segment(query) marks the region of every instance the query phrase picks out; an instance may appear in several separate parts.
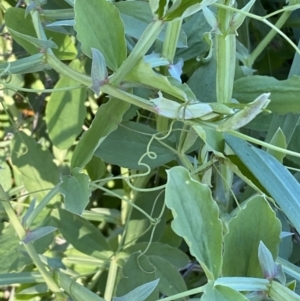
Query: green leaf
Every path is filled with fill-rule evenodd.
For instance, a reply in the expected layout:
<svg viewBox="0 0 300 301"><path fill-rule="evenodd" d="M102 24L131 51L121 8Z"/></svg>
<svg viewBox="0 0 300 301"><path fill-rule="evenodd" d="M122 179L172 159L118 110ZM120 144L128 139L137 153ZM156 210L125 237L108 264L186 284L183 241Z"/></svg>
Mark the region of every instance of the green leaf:
<svg viewBox="0 0 300 301"><path fill-rule="evenodd" d="M27 190L32 192L38 190L51 188L59 182L59 175L57 166L53 162L53 157L49 150L42 150L41 145L36 142L33 138L28 136L23 132L17 132L14 137L12 144L12 163L22 175L22 179ZM43 198L47 192L43 191L35 193L35 194L39 200Z"/></svg>
<svg viewBox="0 0 300 301"><path fill-rule="evenodd" d="M120 2L113 2L120 12L122 20L125 26L125 34L138 40L140 38L147 27L153 20L153 16L148 2L140 1L124 1ZM181 29L180 32L177 47L180 48L187 48L187 44L185 32ZM157 39L163 42L165 38L166 29L165 27L159 35Z"/></svg>
<svg viewBox="0 0 300 301"><path fill-rule="evenodd" d="M15 61L2 64L0 64L0 72L1 76L9 75L14 74L23 74L37 72L45 70L50 68L46 63L45 54L41 53L38 53L31 56L25 58L19 59ZM12 84L11 80L9 84Z"/></svg>
<svg viewBox="0 0 300 301"><path fill-rule="evenodd" d="M224 238L224 249L223 268L222 275L236 277L242 276L247 277L261 277L263 276L258 257L258 249L260 241L261 241L265 244L272 254L274 258L276 258L280 241L281 224L265 198L261 196L256 196L247 202L246 207L241 210L236 217L229 222L228 231Z"/></svg>
<svg viewBox="0 0 300 301"><path fill-rule="evenodd" d="M187 289L185 282L183 279L182 275L179 273L177 269L166 260L159 256L149 256L148 258L150 262L155 268L155 273L157 278L160 279L158 286L159 291L163 294L169 296L182 292L186 291Z"/></svg>
<svg viewBox="0 0 300 301"><path fill-rule="evenodd" d="M217 128L217 131L224 131L235 130L240 128L247 124L255 118L261 111L267 107L270 102L270 93L263 93L263 94L257 97L253 102L249 103L246 107L242 109L232 116L228 117L225 121L219 124Z"/></svg>
<svg viewBox="0 0 300 301"><path fill-rule="evenodd" d="M87 96L86 94L87 90L86 88L80 88L82 89L71 90L52 93L46 108L46 122L50 138L54 145L61 149L66 149L73 145L74 142L82 130L82 126L86 115L86 108L84 104ZM61 77L55 86L55 88L74 86L78 84L77 82L65 76L61 76ZM72 61L69 67L79 72L83 71L81 63L77 58L76 60Z"/></svg>
<svg viewBox="0 0 300 301"><path fill-rule="evenodd" d="M55 217L55 222L59 230L66 240L76 249L83 253L94 257L100 259L104 260L108 260L113 253L105 238L101 232L93 225L83 218L66 210L60 209L58 211L58 216Z"/></svg>
<svg viewBox="0 0 300 301"><path fill-rule="evenodd" d="M92 291L76 282L76 280L71 278L67 275L59 271L55 271L54 274L55 274L55 278L58 284L62 289L68 293L71 298L72 296L72 300L81 301L105 301L105 300L94 293Z"/></svg>
<svg viewBox="0 0 300 301"><path fill-rule="evenodd" d="M209 279L218 278L220 274L222 263L222 225L218 215L218 208L211 195L211 191L207 185L204 185L192 179L188 171L182 167L177 166L167 171L168 179L166 186L166 195L165 200L166 204L172 211L174 219L172 225L174 232L183 237L190 248L190 252L198 260Z"/></svg>
<svg viewBox="0 0 300 301"><path fill-rule="evenodd" d="M182 84L177 81L176 85L172 78L169 78L158 73L153 70L150 64L141 61L139 64L134 67L126 77L126 81L142 83L142 84L147 85L171 95L185 102L189 100L195 100L195 97L190 89L186 84Z"/></svg>
<svg viewBox="0 0 300 301"><path fill-rule="evenodd" d="M113 301L142 301L146 299L153 291L156 287L159 281L159 279L152 281L144 284L136 288L127 294L121 297L115 297L114 296Z"/></svg>
<svg viewBox="0 0 300 301"><path fill-rule="evenodd" d="M119 282L117 287L116 296L122 296L130 292L139 286L148 282L156 280L155 267L152 265L147 256L143 255L140 251L136 253L132 254L124 266L121 273L122 277ZM157 286L149 297L145 300L150 301L154 301L159 299L158 291Z"/></svg>
<svg viewBox="0 0 300 301"><path fill-rule="evenodd" d="M93 90L95 94L99 96L101 87L108 79L108 72L107 72L105 59L102 53L98 50L94 48L92 48L92 66L91 71L92 85L91 89Z"/></svg>
<svg viewBox="0 0 300 301"><path fill-rule="evenodd" d="M25 40L29 42L39 49L43 49L45 50L48 48L52 48L57 49L58 47L53 41L49 40L41 40L18 32L10 28L9 29L10 33L15 37Z"/></svg>
<svg viewBox="0 0 300 301"><path fill-rule="evenodd" d="M9 285L20 283L24 284L25 283L42 283L44 282L44 278L42 276L39 272L21 272L19 273L6 273L8 274L1 273L0 276L0 286Z"/></svg>
<svg viewBox="0 0 300 301"><path fill-rule="evenodd" d="M11 29L18 33L32 37L36 37L36 33L33 24L31 20L31 16L25 17L25 13L24 9L16 8L12 7L7 10L4 16L5 20L6 26ZM72 60L76 58L77 52L76 47L72 41L71 37L63 34L45 30L48 39L54 42L58 47L58 49L53 49L54 54L61 60ZM15 41L25 49L28 53L33 54L39 53L39 49L28 41L12 33L12 36ZM22 26L19 25L22 24Z"/></svg>
<svg viewBox="0 0 300 301"><path fill-rule="evenodd" d="M153 228L148 218L143 214L139 211L134 208L133 207L130 219L127 223L127 227L126 236L124 242L125 245L134 244L138 242L158 241L162 234L164 230L166 222L165 214L163 213L164 209L164 195L159 192L161 191L154 191L152 192L142 193L137 199L135 203L136 205L154 218L158 218L162 215L157 225L152 236L152 232Z"/></svg>
<svg viewBox="0 0 300 301"><path fill-rule="evenodd" d="M208 6L216 2L216 0L202 0L204 1L198 0L179 0L175 2L174 1L172 7L168 10L164 18L165 21L171 21L178 18L183 19L189 16L194 14L199 11L204 7Z"/></svg>
<svg viewBox="0 0 300 301"><path fill-rule="evenodd" d="M6 192L12 187L12 175L10 167L6 162L7 161L4 161L0 163L0 182L3 188Z"/></svg>
<svg viewBox="0 0 300 301"><path fill-rule="evenodd" d="M278 128L269 142L270 144L286 149L287 147L286 139L281 128ZM276 151L271 149L267 149L267 152L277 159L278 161L282 163L283 159L285 156L285 154L281 152Z"/></svg>
<svg viewBox="0 0 300 301"><path fill-rule="evenodd" d="M300 103L298 97L297 97L300 91L300 76L294 76L286 80L280 81L272 77L262 76L252 76L238 79L234 84L233 97L240 102L244 103L248 103L252 101L256 98L263 93L268 92L272 93L270 97L271 101L268 107L273 113L285 114L290 113L300 113Z"/></svg>
<svg viewBox="0 0 300 301"><path fill-rule="evenodd" d="M23 246L20 245L20 239L15 235L15 231L14 226L10 225L1 231L0 240L0 245L3 246L0 250L0 259L1 273L6 273L14 271L19 271L27 264L31 262L30 258L24 255L21 251L25 251ZM2 283L2 277L0 277L1 281Z"/></svg>
<svg viewBox="0 0 300 301"><path fill-rule="evenodd" d="M240 139L228 134L224 134L225 139L231 148L262 185L268 192L283 211L296 229L300 233L300 222L298 214L300 211L300 204L299 200L300 190L300 185L293 176L277 159L265 152Z"/></svg>
<svg viewBox="0 0 300 301"><path fill-rule="evenodd" d="M178 270L184 267L189 263L189 259L187 255L182 251L178 248L175 248L163 243L157 242L152 242L149 247L149 242L144 242L140 243L137 243L129 247L124 249L117 255L117 259L120 264L133 253L140 251L142 252L146 250L145 255L149 257L154 256L158 256L169 262L172 265Z"/></svg>
<svg viewBox="0 0 300 301"><path fill-rule="evenodd" d="M74 151L71 162L71 168L79 167L82 168L91 160L93 155L95 151L110 133L117 129L118 125L122 120L122 117L131 105L121 100L112 98L109 102L101 106L98 110L89 130L84 133Z"/></svg>
<svg viewBox="0 0 300 301"><path fill-rule="evenodd" d="M277 268L275 262L271 253L262 241L260 241L259 245L258 254L259 262L263 272L264 277L268 279L274 279L275 277L277 272Z"/></svg>
<svg viewBox="0 0 300 301"><path fill-rule="evenodd" d="M72 171L72 176L62 176L62 183L59 188L61 193L65 196L64 197L65 209L75 214L81 215L86 207L89 201L89 197L91 196L91 192L89 189L89 177L85 174L79 173L78 168Z"/></svg>
<svg viewBox="0 0 300 301"><path fill-rule="evenodd" d="M300 296L285 286L275 281L272 281L271 284L268 294L273 300L278 301L288 301L286 300L293 301L300 301Z"/></svg>
<svg viewBox="0 0 300 301"><path fill-rule="evenodd" d="M157 134L156 130L140 123L132 122L123 122L118 126L117 130L111 133L97 149L95 152L95 156L102 158L105 162L127 168L139 170L146 170L146 164L153 169L169 162L176 158L176 154L171 149L167 148L161 143L154 139L151 143L152 136ZM150 143L149 151L156 154L156 159L149 158L149 156L144 157L140 163L144 163L139 165L139 161L143 155L147 153L147 147ZM166 139L162 142L171 148L175 149L175 144Z"/></svg>
<svg viewBox="0 0 300 301"><path fill-rule="evenodd" d="M118 10L110 1L102 0L90 0L88 3L84 0L79 0L75 2L75 29L77 32L77 38L82 44L82 50L87 56L92 57L92 48L98 49L102 53L109 68L115 71L119 68L122 63L126 58L127 52L125 39L124 26Z"/></svg>
<svg viewBox="0 0 300 301"><path fill-rule="evenodd" d="M248 299L242 294L229 287L218 285L215 286L212 284L208 286L207 287L201 299L201 301L233 301L231 300L238 301L247 301Z"/></svg>
<svg viewBox="0 0 300 301"><path fill-rule="evenodd" d="M45 236L48 234L53 232L56 231L56 228L51 226L47 226L45 227L41 227L30 231L26 233L26 235L24 239L22 239L23 243L27 244Z"/></svg>

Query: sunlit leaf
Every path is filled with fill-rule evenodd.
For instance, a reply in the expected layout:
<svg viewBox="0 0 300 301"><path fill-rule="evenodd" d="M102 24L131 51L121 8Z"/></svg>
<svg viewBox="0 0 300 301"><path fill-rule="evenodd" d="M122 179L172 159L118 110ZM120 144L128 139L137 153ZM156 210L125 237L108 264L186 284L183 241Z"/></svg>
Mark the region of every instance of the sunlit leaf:
<svg viewBox="0 0 300 301"><path fill-rule="evenodd" d="M64 196L65 209L73 213L80 215L82 214L88 203L91 192L89 189L89 177L85 174L79 172L78 167L72 171L72 175L68 176L62 176L62 183L60 186L60 191Z"/></svg>
<svg viewBox="0 0 300 301"><path fill-rule="evenodd" d="M81 87L83 88L65 91L53 92L51 95L46 108L46 120L50 138L54 145L61 149L68 149L75 141L75 140L82 130L82 126L86 115L86 108L84 104L87 96L87 88ZM54 88L59 88L78 85L77 82L65 76L61 76ZM71 68L79 72L83 72L83 69L80 60L73 60L69 66Z"/></svg>
<svg viewBox="0 0 300 301"><path fill-rule="evenodd" d="M257 196L249 200L246 205L228 224L228 232L224 239L224 249L223 276L227 276L236 277L240 276L249 277L263 277L258 258L258 247L261 240L268 248L275 259L277 255L280 239L281 225L274 212L263 196Z"/></svg>
<svg viewBox="0 0 300 301"><path fill-rule="evenodd" d="M152 281L144 284L132 290L132 291L121 297L115 297L114 296L113 301L142 301L146 299L153 291L159 282L159 279Z"/></svg>
<svg viewBox="0 0 300 301"><path fill-rule="evenodd" d="M102 53L109 68L115 72L125 59L127 54L125 39L124 26L119 14L118 10L110 1L102 0L91 0L87 2L84 0L77 0L75 3L75 28L78 40L82 43L82 49L85 54L91 58L92 56L92 48L98 49Z"/></svg>
<svg viewBox="0 0 300 301"><path fill-rule="evenodd" d="M82 253L101 259L107 260L113 254L105 238L100 230L83 218L68 211L60 209L58 212L58 216L55 218L55 222L57 225L59 230L67 241L71 244Z"/></svg>
<svg viewBox="0 0 300 301"><path fill-rule="evenodd" d="M218 208L211 195L211 191L207 185L204 185L192 179L188 171L182 167L177 166L167 171L168 177L165 200L166 204L172 211L174 219L172 223L172 228L176 233L184 238L190 249L191 254L198 260L205 272L208 278L215 278L219 277L222 263L222 227L221 222L218 217Z"/></svg>

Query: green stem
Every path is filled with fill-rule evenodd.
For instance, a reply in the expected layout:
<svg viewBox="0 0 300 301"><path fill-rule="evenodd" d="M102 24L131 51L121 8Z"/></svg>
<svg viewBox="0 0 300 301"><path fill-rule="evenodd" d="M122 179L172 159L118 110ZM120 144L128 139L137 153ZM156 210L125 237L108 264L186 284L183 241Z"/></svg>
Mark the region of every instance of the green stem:
<svg viewBox="0 0 300 301"><path fill-rule="evenodd" d="M75 15L73 7L72 9L63 9L47 10L43 10L40 14L40 16L46 19L58 19L63 20L70 19L74 19Z"/></svg>
<svg viewBox="0 0 300 301"><path fill-rule="evenodd" d="M173 63L173 61L175 54L177 46L181 28L182 23L182 19L178 20L176 20L168 23L165 38L163 45L162 53L162 57L168 59L170 63Z"/></svg>
<svg viewBox="0 0 300 301"><path fill-rule="evenodd" d="M247 60L247 66L251 68L257 58L265 49L270 42L275 36L277 33L278 32L273 29L272 28L269 32L262 40L250 55ZM284 25L290 16L291 15L291 11L285 11L276 22L275 27L277 27L279 29Z"/></svg>
<svg viewBox="0 0 300 301"><path fill-rule="evenodd" d="M39 271L48 287L52 292L56 294L56 300L65 300L64 294L60 290L60 289L54 280L51 275L46 269L41 260L32 243L23 244L25 249ZM2 205L8 216L11 224L14 228L21 241L26 235L26 231L21 224L10 203L9 199L6 194L1 184L0 186L0 200L2 201Z"/></svg>
<svg viewBox="0 0 300 301"><path fill-rule="evenodd" d="M118 85L121 83L126 76L144 56L153 44L156 39L163 28L164 22L160 20L156 20L149 24L138 41L133 50L128 57L116 72L110 79L109 81L111 84Z"/></svg>
<svg viewBox="0 0 300 301"><path fill-rule="evenodd" d="M118 266L115 258L112 258L111 260L107 278L105 291L104 295L104 299L107 301L111 301L114 293L115 288L115 284L117 276Z"/></svg>
<svg viewBox="0 0 300 301"><path fill-rule="evenodd" d="M188 296L196 294L203 293L205 291L207 284L204 284L206 285L197 288L186 291L182 293L177 294L169 297L157 300L155 301L171 301L181 299Z"/></svg>

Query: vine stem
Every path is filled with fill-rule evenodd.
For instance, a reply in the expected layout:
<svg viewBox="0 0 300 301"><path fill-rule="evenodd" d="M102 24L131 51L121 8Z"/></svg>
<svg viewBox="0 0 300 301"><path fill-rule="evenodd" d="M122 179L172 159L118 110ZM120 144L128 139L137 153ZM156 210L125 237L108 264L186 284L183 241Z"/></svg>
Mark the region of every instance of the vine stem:
<svg viewBox="0 0 300 301"><path fill-rule="evenodd" d="M46 269L34 247L32 243L23 244L25 249L39 271L48 287L56 296L56 300L65 300L65 297L47 269ZM19 220L13 209L7 196L1 184L0 187L0 197L1 203L8 216L11 223L21 241L26 235L26 232Z"/></svg>
<svg viewBox="0 0 300 301"><path fill-rule="evenodd" d="M257 58L262 52L270 42L275 36L277 33L278 32L273 29L272 28L269 32L261 41L250 55L246 61L248 67L252 67L253 64ZM290 16L291 15L291 11L284 11L282 15L280 17L275 24L275 27L279 29L284 25Z"/></svg>

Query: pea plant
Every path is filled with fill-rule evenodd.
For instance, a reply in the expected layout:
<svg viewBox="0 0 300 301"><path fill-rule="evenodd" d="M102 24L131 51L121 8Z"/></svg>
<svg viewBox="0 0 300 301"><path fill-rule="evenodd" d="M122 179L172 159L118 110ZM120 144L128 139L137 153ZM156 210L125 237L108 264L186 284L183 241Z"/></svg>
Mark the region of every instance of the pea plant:
<svg viewBox="0 0 300 301"><path fill-rule="evenodd" d="M249 0L151 0L147 1L59 0L1 0L1 73L0 212L0 300L152 301L165 300L237 301L248 300L299 300L300 263L300 172L300 126L300 48L299 0Z"/></svg>

